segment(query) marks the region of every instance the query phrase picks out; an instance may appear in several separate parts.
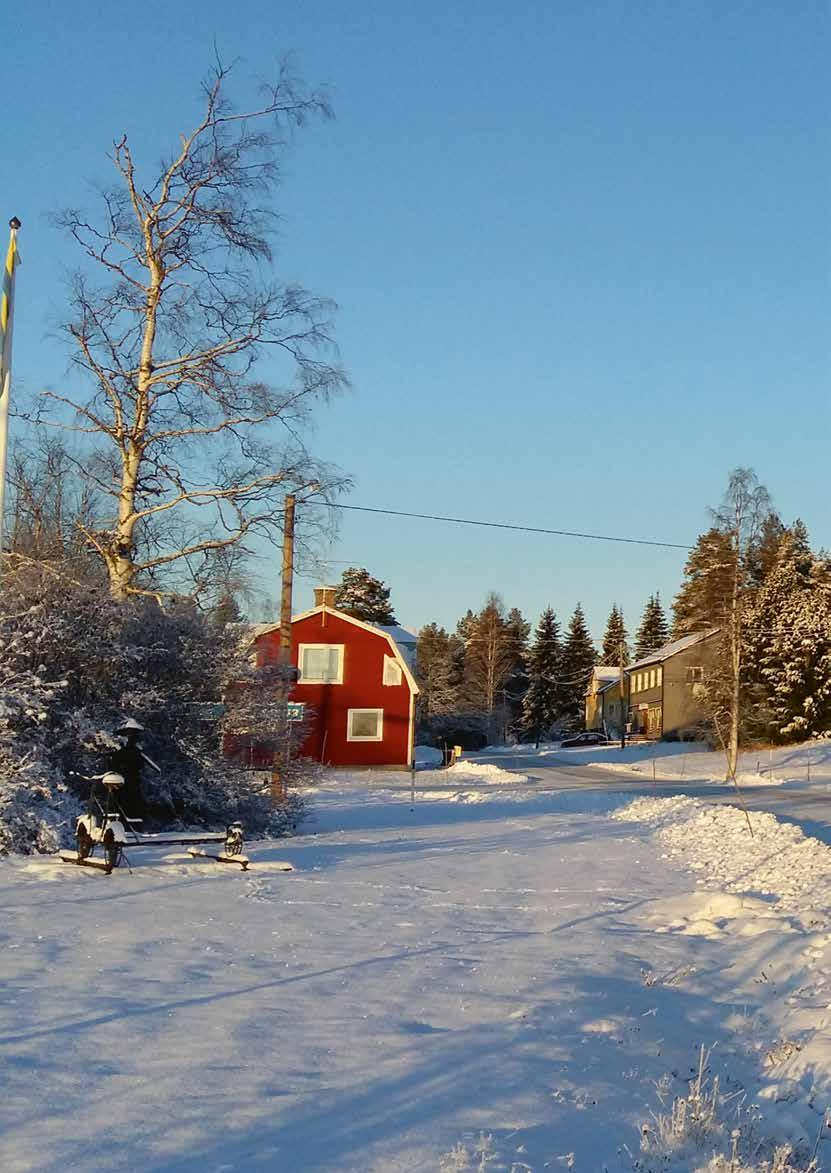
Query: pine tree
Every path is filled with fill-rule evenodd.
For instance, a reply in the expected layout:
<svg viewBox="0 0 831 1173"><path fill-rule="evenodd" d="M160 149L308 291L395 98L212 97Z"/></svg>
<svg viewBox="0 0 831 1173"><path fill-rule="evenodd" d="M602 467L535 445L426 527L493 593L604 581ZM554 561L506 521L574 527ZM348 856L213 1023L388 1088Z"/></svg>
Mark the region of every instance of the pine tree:
<svg viewBox="0 0 831 1173"><path fill-rule="evenodd" d="M389 601L390 589L380 580L371 575L365 568L350 567L344 571L335 599L335 606L340 610L362 621L384 625L395 625L397 621Z"/></svg>
<svg viewBox="0 0 831 1173"><path fill-rule="evenodd" d="M538 745L540 740L554 724L560 715L561 695L562 652L559 624L553 610L549 607L542 613L526 661L529 684L523 703L523 729L526 736Z"/></svg>
<svg viewBox="0 0 831 1173"><path fill-rule="evenodd" d="M657 592L648 599L641 622L636 635L635 652L635 662L639 661L667 643L669 639L669 629L666 617L660 601L660 596Z"/></svg>
<svg viewBox="0 0 831 1173"><path fill-rule="evenodd" d="M585 709L585 695L593 669L597 661L597 654L587 626L582 606L578 603L569 623L568 633L563 647L561 677L561 716L565 723L574 726L582 723Z"/></svg>
<svg viewBox="0 0 831 1173"><path fill-rule="evenodd" d="M624 665L628 663L630 658L627 640L628 634L625 627L623 613L614 603L607 623L602 645L601 660L604 665L619 665L622 651Z"/></svg>

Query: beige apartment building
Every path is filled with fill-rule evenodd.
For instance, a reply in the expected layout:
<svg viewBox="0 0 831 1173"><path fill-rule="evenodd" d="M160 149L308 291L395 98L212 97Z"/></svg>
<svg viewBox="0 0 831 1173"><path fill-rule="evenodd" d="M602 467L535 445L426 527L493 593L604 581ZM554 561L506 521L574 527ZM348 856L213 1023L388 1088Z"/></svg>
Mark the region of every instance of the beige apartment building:
<svg viewBox="0 0 831 1173"><path fill-rule="evenodd" d="M649 738L693 736L705 718L703 695L708 670L714 659L718 628L712 628L671 642L626 668L624 690L627 695L621 700L619 678L600 682L590 698L594 677L586 696L586 729L604 730L611 736L620 736L621 711L625 713L629 733Z"/></svg>

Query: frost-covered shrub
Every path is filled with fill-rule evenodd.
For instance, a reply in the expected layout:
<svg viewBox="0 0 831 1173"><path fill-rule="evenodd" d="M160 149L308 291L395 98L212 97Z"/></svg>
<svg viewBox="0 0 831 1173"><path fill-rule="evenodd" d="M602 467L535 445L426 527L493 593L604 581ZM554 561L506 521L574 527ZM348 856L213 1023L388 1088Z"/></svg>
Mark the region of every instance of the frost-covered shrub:
<svg viewBox="0 0 831 1173"><path fill-rule="evenodd" d="M237 633L208 621L196 608L184 604L164 611L152 598L116 604L99 586L74 586L40 580L36 588L6 583L0 599L0 851L49 851L70 839L74 817L81 810L87 786L72 774L99 774L114 743L112 732L127 715L135 718L148 730L141 742L162 772L144 771L143 786L151 820L158 824L219 826L233 818L241 818L250 832L280 831L296 816L296 809L273 810L268 777L243 769L222 756L222 722L202 719L205 702L220 702L229 683L247 677L254 688L257 684ZM263 698L265 732L273 739L273 705ZM257 704L250 704L249 727L258 735Z"/></svg>
<svg viewBox="0 0 831 1173"><path fill-rule="evenodd" d="M817 1173L816 1153L797 1153L790 1144L782 1144L758 1131L760 1118L753 1105L747 1106L743 1097L724 1094L717 1076L711 1077L708 1070L710 1053L702 1046L696 1076L690 1081L687 1096L676 1096L667 1110L657 1113L641 1130L641 1157L633 1162L634 1173L774 1173Z"/></svg>

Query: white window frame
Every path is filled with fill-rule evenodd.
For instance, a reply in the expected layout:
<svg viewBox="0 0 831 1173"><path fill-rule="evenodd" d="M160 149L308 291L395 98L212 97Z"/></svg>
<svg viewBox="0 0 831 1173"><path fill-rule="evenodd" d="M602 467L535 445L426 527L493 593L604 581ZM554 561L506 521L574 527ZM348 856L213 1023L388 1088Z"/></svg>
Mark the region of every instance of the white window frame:
<svg viewBox="0 0 831 1173"><path fill-rule="evenodd" d="M403 680L403 674L401 666L396 657L385 654L383 660L382 684L385 686L398 686L402 684ZM395 679L387 679L388 673L395 676Z"/></svg>
<svg viewBox="0 0 831 1173"><path fill-rule="evenodd" d="M298 645L298 667L299 671L298 684L342 684L344 668L344 644L324 643L316 643L312 644L302 643ZM338 671L336 679L323 679L306 676L303 671L304 658L307 650L325 650L336 649L338 652Z"/></svg>
<svg viewBox="0 0 831 1173"><path fill-rule="evenodd" d="M347 742L383 742L384 710L380 708L355 708L347 710ZM378 719L377 734L372 736L355 735L352 731L353 719L357 715L371 714L377 715Z"/></svg>

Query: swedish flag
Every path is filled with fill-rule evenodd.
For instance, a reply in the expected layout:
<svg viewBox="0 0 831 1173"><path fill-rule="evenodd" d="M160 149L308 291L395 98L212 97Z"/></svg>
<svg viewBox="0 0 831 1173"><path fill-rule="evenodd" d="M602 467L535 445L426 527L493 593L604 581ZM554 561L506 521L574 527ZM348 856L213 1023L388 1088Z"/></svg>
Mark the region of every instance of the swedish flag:
<svg viewBox="0 0 831 1173"><path fill-rule="evenodd" d="M10 237L3 274L2 289L0 293L0 553L2 550L3 512L8 434L8 423L11 377L11 359L15 272L19 259L17 244L17 232L21 225L16 217L10 221Z"/></svg>

